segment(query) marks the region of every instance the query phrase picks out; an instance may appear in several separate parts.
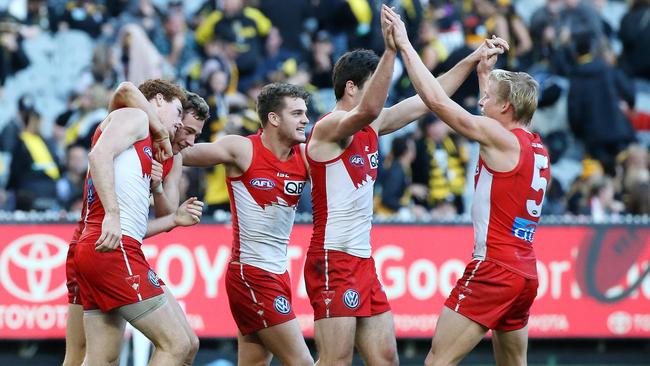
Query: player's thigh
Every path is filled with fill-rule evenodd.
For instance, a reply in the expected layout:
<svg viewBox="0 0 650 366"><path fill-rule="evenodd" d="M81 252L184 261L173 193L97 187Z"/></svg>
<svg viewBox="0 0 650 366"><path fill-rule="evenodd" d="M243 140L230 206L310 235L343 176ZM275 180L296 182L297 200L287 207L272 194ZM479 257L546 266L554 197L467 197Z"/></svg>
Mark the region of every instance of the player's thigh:
<svg viewBox="0 0 650 366"><path fill-rule="evenodd" d="M68 304L68 315L66 323L66 340L65 357L63 365L68 366L81 365L85 355L85 334L83 324L83 309L82 305L74 304Z"/></svg>
<svg viewBox="0 0 650 366"><path fill-rule="evenodd" d="M362 357L367 365L396 365L399 363L398 358L392 312L388 311L371 317L358 318L355 343Z"/></svg>
<svg viewBox="0 0 650 366"><path fill-rule="evenodd" d="M357 318L353 317L334 317L332 318L325 318L317 320L314 325L315 333L315 339L319 355L319 359L329 359L336 360L352 358L353 354L356 330Z"/></svg>
<svg viewBox="0 0 650 366"><path fill-rule="evenodd" d="M238 366L268 366L270 363L272 358L272 354L265 346L261 339L255 333L247 335L243 335L238 330Z"/></svg>
<svg viewBox="0 0 650 366"><path fill-rule="evenodd" d="M116 314L112 313L103 313L99 311L85 311L83 318L83 322L86 338L86 360L84 364L88 366L102 365L103 366L107 364L111 365L117 363L119 356L125 325L126 323L123 318Z"/></svg>
<svg viewBox="0 0 650 366"><path fill-rule="evenodd" d="M82 305L72 304L68 304L68 314L66 324L66 352L69 347L85 347L85 336L83 320L83 316L84 314Z"/></svg>
<svg viewBox="0 0 650 366"><path fill-rule="evenodd" d="M454 365L459 363L480 341L484 336L488 329L464 316L444 306L437 323L435 333L432 342L432 347L427 359L427 365Z"/></svg>
<svg viewBox="0 0 650 366"><path fill-rule="evenodd" d="M493 330L492 335L493 348L497 365L527 365L527 360L528 330L528 326L525 327L518 330L510 331L501 331Z"/></svg>
<svg viewBox="0 0 650 366"><path fill-rule="evenodd" d="M176 299L167 286L162 286L168 301L171 305L175 315L178 321L182 326L182 328L188 338L192 343L194 348L198 348L198 344L199 340L191 326L188 321L185 313Z"/></svg>
<svg viewBox="0 0 650 366"><path fill-rule="evenodd" d="M174 310L173 304L166 300L166 295L159 295L165 297L164 303L152 311L130 322L133 326L141 332L159 349L176 354L190 353L190 341L183 329L184 325L177 317Z"/></svg>
<svg viewBox="0 0 650 366"><path fill-rule="evenodd" d="M278 358L283 365L313 365L313 360L296 319L293 319L284 323L263 329L257 332L257 336L261 339L264 345L274 356Z"/></svg>

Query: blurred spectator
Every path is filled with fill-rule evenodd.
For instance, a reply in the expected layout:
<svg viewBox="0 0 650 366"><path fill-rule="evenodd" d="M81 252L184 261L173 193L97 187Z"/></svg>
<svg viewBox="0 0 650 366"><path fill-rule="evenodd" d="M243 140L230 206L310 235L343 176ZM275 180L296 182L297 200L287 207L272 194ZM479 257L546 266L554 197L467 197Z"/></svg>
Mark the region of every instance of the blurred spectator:
<svg viewBox="0 0 650 366"><path fill-rule="evenodd" d="M334 54L334 47L332 43L330 34L326 30L321 30L315 34L311 49L311 54L309 60L309 65L312 71L311 84L318 88L333 88L332 77L332 72L335 61L333 56Z"/></svg>
<svg viewBox="0 0 650 366"><path fill-rule="evenodd" d="M650 182L644 182L636 185L631 191L628 202L627 207L628 213L636 215L650 215Z"/></svg>
<svg viewBox="0 0 650 366"><path fill-rule="evenodd" d="M14 193L15 201L15 209L27 211L32 210L49 210L58 208L56 182L61 177L53 145L43 138L40 132L41 126L41 115L35 110L34 102L31 96L25 95L19 99L18 123L21 128L18 142L12 152L12 157L9 180L7 188Z"/></svg>
<svg viewBox="0 0 650 366"><path fill-rule="evenodd" d="M0 89L4 85L6 78L23 69L29 65L29 61L22 46L23 39L20 33L20 23L14 18L6 12L0 11Z"/></svg>
<svg viewBox="0 0 650 366"><path fill-rule="evenodd" d="M239 73L239 80L238 87L240 91L246 90L253 82L257 67L264 58L264 46L266 38L272 27L271 21L258 9L251 7L244 7L244 0L223 0L223 11L216 10L209 14L196 30L196 40L199 45L204 45L215 37L220 37L224 39L233 40L237 51L236 63Z"/></svg>
<svg viewBox="0 0 650 366"><path fill-rule="evenodd" d="M104 8L94 0L77 0L73 1L69 1L63 14L62 22L63 22L71 29L75 29L83 31L89 34L91 37L96 38L101 34L101 29L105 19Z"/></svg>
<svg viewBox="0 0 650 366"><path fill-rule="evenodd" d="M195 52L196 47L193 33L188 29L183 11L182 6L170 6L163 17L163 31L153 33L153 42L158 50L166 59L173 68L177 76L181 76L190 64L197 56Z"/></svg>
<svg viewBox="0 0 650 366"><path fill-rule="evenodd" d="M302 36L306 20L311 14L309 0L259 0L259 8L262 13L269 18L273 25L279 30L282 41L283 48L297 56L303 53L306 45Z"/></svg>
<svg viewBox="0 0 650 366"><path fill-rule="evenodd" d="M420 122L421 137L416 141L416 157L412 164L413 183L411 190L415 203L435 213L445 216L456 213L460 214L464 212L463 195L465 188L466 165L468 160L467 151L456 135L450 135L450 128L434 115L423 118Z"/></svg>
<svg viewBox="0 0 650 366"><path fill-rule="evenodd" d="M568 98L569 114L569 122L574 135L584 143L587 151L591 157L600 161L603 165L606 174L614 176L615 158L617 154L625 149L627 145L635 139L633 130L629 121L624 114L619 105L622 100L633 107L634 103L634 87L624 76L620 71L607 64L603 59L594 57L590 50L593 38L590 33L575 36L575 46L578 57L576 66L570 76L570 85Z"/></svg>
<svg viewBox="0 0 650 366"><path fill-rule="evenodd" d="M528 28L521 17L517 14L513 5L510 0L497 0L499 12L502 13L506 20L508 29L508 38L506 39L510 45L510 51L507 53L508 65L511 70L526 70L533 63L532 52L532 40Z"/></svg>
<svg viewBox="0 0 650 366"><path fill-rule="evenodd" d="M621 67L626 73L632 77L650 80L650 0L633 0L629 10L622 19L620 25L619 36L623 45L623 49L619 60Z"/></svg>
<svg viewBox="0 0 650 366"><path fill-rule="evenodd" d="M589 198L589 206L592 219L596 222L602 222L609 218L616 216L624 211L624 205L619 201L615 199L615 190L613 181L610 177L606 177L599 181L592 187Z"/></svg>
<svg viewBox="0 0 650 366"><path fill-rule="evenodd" d="M530 21L530 32L533 43L533 59L538 60L549 58L551 52L554 47L554 43L559 39L562 31L562 22L561 13L564 5L562 0L546 0L545 5L536 10L533 14Z"/></svg>
<svg viewBox="0 0 650 366"><path fill-rule="evenodd" d="M54 138L58 141L58 146L64 149L73 144L78 143L89 149L91 144L92 135L97 125L106 117L107 113L106 107L109 93L103 86L96 84L89 87L80 95L71 102L68 109L57 117L53 132Z"/></svg>
<svg viewBox="0 0 650 366"><path fill-rule="evenodd" d="M88 165L88 158L87 160L88 151L85 146L78 144L68 146L65 159L65 168L63 176L57 182L57 196L59 201L64 208L69 211L81 211L83 203L83 193L84 181Z"/></svg>
<svg viewBox="0 0 650 366"><path fill-rule="evenodd" d="M415 157L415 146L414 142L410 136L402 136L393 139L390 153L383 164L385 168L381 175L381 205L378 207L379 213L388 214L392 214L396 213L403 207L409 206L410 196L409 187L411 183L411 165Z"/></svg>
<svg viewBox="0 0 650 366"><path fill-rule="evenodd" d="M120 60L123 75L122 80L126 80L138 85L149 79L163 78L163 67L164 59L149 39L144 31L140 26L133 24L129 24L122 27L119 36L117 45L121 53Z"/></svg>

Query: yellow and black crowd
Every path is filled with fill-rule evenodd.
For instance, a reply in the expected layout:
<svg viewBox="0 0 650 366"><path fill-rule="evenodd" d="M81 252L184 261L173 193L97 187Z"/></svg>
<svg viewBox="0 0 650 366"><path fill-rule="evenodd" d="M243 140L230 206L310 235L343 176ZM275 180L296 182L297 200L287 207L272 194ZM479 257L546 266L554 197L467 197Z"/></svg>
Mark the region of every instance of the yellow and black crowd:
<svg viewBox="0 0 650 366"><path fill-rule="evenodd" d="M272 81L285 81L303 86L310 92L309 113L311 125L335 104L330 73L337 58L349 49L368 48L380 54L383 46L379 24L380 0L12 0L0 4L0 211L23 211L76 212L81 206L88 151L93 129L104 118L111 93L121 81L141 82L153 78L170 79L204 97L212 109L199 141L213 141L223 134L254 134L259 128L254 101L261 87ZM552 184L546 195L545 215L580 217L600 222L632 215L650 215L650 176L648 154L650 143L650 0L393 0L387 2L400 13L423 60L434 75L442 74L493 34L509 41L511 51L497 62L499 68L529 72L540 84L539 108L532 127L544 137L554 167ZM383 219L407 221L437 221L468 217L478 145L457 135L432 113L395 135L380 140L383 163L376 191L376 214ZM230 210L223 167L185 171L182 188L185 195L196 195L206 202L208 215ZM472 74L452 97L466 109L478 114L478 80ZM392 104L415 93L404 69L397 63L388 102ZM309 199L303 199L300 211L309 212Z"/></svg>

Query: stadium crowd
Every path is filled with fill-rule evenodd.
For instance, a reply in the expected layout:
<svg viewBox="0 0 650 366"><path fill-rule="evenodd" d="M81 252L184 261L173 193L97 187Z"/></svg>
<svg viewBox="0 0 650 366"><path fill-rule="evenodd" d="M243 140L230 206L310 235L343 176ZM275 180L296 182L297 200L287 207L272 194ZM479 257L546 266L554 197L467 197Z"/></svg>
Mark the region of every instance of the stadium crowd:
<svg viewBox="0 0 650 366"><path fill-rule="evenodd" d="M384 51L379 22L379 0L158 0L20 0L0 8L0 184L0 210L75 212L80 210L89 143L95 127L105 118L111 91L126 79L137 85L150 78L167 78L203 96L210 106L210 117L198 141L212 141L221 134L254 134L259 126L254 101L262 86L272 81L285 81L305 87L310 93L309 114L311 126L335 104L331 75L335 60L347 50L361 48ZM529 72L540 84L539 109L533 120L533 128L542 136L551 156L553 178L544 207L545 215L575 215L598 222L627 214L650 215L650 176L648 152L650 140L650 0L397 0L388 2L400 12L426 66L435 76L445 72L494 34L510 42L510 52L498 61L497 68ZM433 114L413 123L396 137L381 137L382 162L375 202L376 214L384 218L430 221L452 219L468 212L478 145L455 134ZM205 202L208 214L230 210L223 166L200 170L189 170L183 175L182 196L197 196ZM473 73L452 98L469 111L478 115L478 79ZM415 93L404 68L396 65L388 103L395 103ZM309 199L303 199L300 211L309 212Z"/></svg>

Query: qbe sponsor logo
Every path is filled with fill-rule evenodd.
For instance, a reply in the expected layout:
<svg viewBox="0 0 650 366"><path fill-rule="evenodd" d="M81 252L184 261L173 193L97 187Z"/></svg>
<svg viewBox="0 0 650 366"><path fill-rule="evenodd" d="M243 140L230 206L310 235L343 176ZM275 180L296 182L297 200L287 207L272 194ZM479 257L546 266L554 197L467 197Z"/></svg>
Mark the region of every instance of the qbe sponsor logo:
<svg viewBox="0 0 650 366"><path fill-rule="evenodd" d="M285 180L284 183L284 193L288 195L299 196L301 195L304 189L306 182L307 181L299 181Z"/></svg>
<svg viewBox="0 0 650 366"><path fill-rule="evenodd" d="M373 169L377 169L379 165L379 160L378 151L374 151L376 152L367 155L368 159L370 163L370 168Z"/></svg>

